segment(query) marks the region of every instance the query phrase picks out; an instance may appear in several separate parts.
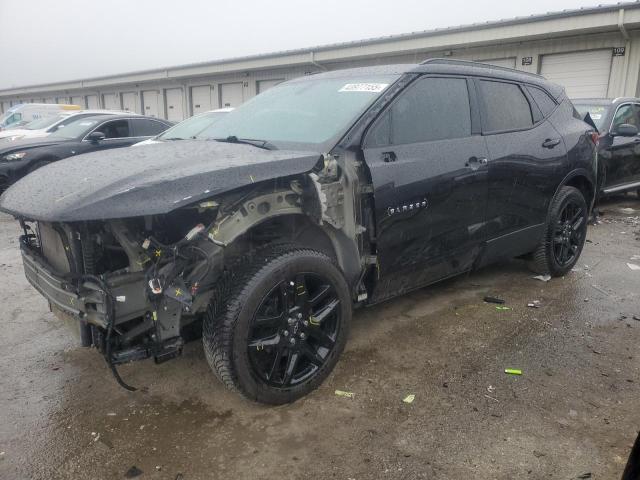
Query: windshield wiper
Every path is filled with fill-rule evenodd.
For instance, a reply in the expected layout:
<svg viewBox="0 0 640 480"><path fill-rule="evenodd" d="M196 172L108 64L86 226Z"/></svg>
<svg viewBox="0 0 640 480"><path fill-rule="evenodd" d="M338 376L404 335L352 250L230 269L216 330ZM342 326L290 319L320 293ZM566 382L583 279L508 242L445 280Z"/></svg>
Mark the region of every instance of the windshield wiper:
<svg viewBox="0 0 640 480"><path fill-rule="evenodd" d="M237 136L233 135L224 138L212 139L219 142L230 143L245 144L268 150L276 150L277 148L276 146L265 140L249 139L238 138Z"/></svg>
<svg viewBox="0 0 640 480"><path fill-rule="evenodd" d="M169 141L184 140L184 138L178 137L173 137L171 138L162 138L162 140Z"/></svg>

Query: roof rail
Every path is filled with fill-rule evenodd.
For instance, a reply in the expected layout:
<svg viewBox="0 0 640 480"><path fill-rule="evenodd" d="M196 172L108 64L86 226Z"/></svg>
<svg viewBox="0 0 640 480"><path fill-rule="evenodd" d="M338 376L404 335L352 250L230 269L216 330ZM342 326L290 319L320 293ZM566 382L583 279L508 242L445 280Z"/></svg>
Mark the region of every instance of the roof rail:
<svg viewBox="0 0 640 480"><path fill-rule="evenodd" d="M463 65L482 68L493 69L516 73L531 76L538 78L544 78L543 76L529 72L489 64L475 61L446 58L429 58L420 63L420 65L435 64L440 64Z"/></svg>

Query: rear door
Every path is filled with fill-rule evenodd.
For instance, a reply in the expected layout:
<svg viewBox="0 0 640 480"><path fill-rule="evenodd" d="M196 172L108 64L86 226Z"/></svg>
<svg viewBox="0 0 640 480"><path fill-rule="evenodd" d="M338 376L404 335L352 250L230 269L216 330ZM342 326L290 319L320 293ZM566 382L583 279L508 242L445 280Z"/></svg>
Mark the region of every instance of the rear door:
<svg viewBox="0 0 640 480"><path fill-rule="evenodd" d="M633 137L613 136L608 151L608 155L604 162L605 171L604 190L620 187L630 183L635 183L640 181L640 136ZM625 103L618 106L613 117L610 133L614 134L619 126L623 124L630 124L635 126L640 129L640 105L633 103Z"/></svg>
<svg viewBox="0 0 640 480"><path fill-rule="evenodd" d="M380 281L374 294L374 300L380 300L471 268L480 248L487 196L487 151L484 139L479 134L479 123L472 85L465 77L424 76L416 80L381 114L366 134L363 146L364 155L372 176L376 206L376 231Z"/></svg>
<svg viewBox="0 0 640 480"><path fill-rule="evenodd" d="M557 178L566 163L566 149L560 134L542 113L530 94L518 83L488 79L475 79L482 118L482 127L489 152L487 220L489 246L485 258L486 262L501 257L509 257L528 252L538 243L540 230L544 225L550 201L557 185ZM549 115L556 106L550 96L539 89L552 104L546 109Z"/></svg>

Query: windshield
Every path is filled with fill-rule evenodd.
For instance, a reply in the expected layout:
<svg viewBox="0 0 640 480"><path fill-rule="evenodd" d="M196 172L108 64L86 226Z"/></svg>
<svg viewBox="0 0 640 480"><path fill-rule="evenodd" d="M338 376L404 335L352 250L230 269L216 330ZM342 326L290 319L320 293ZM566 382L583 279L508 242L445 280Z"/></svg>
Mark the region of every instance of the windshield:
<svg viewBox="0 0 640 480"><path fill-rule="evenodd" d="M331 140L337 140L387 87L397 79L398 75L380 75L364 77L314 78L282 84L258 95L235 110L229 113L199 134L197 138L222 140L231 137L241 139L262 140L281 148L295 148L309 150L317 150L319 146Z"/></svg>
<svg viewBox="0 0 640 480"><path fill-rule="evenodd" d="M0 118L0 127L7 127L21 121L22 119L22 114L18 112L17 113L13 113L13 111L9 109L8 113L1 117Z"/></svg>
<svg viewBox="0 0 640 480"><path fill-rule="evenodd" d="M64 118L64 115L57 115L48 117L40 118L29 123L24 126L25 129L30 130L44 129L50 126Z"/></svg>
<svg viewBox="0 0 640 480"><path fill-rule="evenodd" d="M602 130L610 106L605 105L583 104L574 104L576 109L582 118L584 118L588 112L589 113L594 123L599 131L603 131Z"/></svg>
<svg viewBox="0 0 640 480"><path fill-rule="evenodd" d="M70 139L83 137L85 135L94 127L98 124L98 120L81 119L77 119L76 121L70 123L63 128L59 129L49 135L51 136L49 137Z"/></svg>
<svg viewBox="0 0 640 480"><path fill-rule="evenodd" d="M183 121L169 129L156 138L160 140L170 140L195 138L197 134L198 134L218 120L223 116L228 114L228 112L206 112Z"/></svg>

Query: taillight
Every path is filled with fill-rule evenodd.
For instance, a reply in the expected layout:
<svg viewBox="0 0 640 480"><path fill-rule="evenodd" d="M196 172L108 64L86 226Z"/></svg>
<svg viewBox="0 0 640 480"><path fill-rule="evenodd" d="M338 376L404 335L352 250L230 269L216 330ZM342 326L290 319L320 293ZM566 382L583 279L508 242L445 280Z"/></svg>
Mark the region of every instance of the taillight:
<svg viewBox="0 0 640 480"><path fill-rule="evenodd" d="M591 139L594 144L594 145L598 146L600 137L598 133L596 132L591 132L590 135Z"/></svg>

